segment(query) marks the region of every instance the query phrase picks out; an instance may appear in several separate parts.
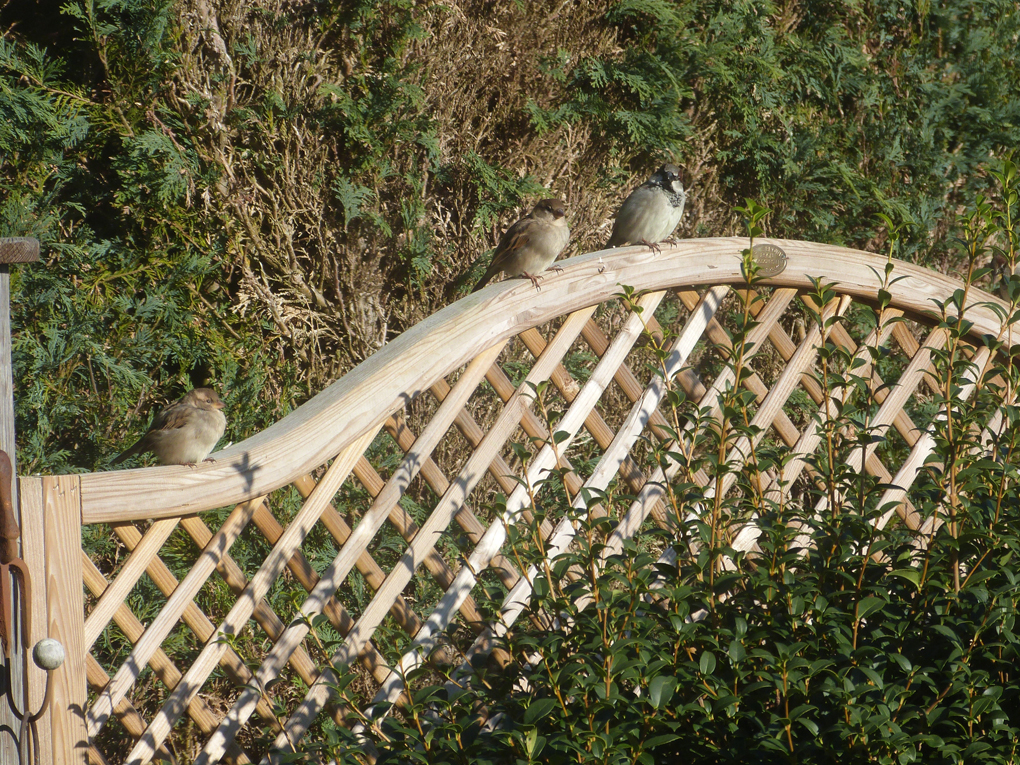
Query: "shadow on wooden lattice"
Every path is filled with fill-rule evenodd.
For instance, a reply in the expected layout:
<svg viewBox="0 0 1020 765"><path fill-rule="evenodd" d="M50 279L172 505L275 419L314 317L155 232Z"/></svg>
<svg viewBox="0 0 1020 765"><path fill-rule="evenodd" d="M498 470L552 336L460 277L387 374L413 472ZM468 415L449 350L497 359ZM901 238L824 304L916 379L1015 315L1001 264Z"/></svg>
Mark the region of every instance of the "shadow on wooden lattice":
<svg viewBox="0 0 1020 765"><path fill-rule="evenodd" d="M37 597L51 633L66 645L69 657L56 680L43 761L66 762L74 744L87 741L94 761L145 762L185 746L198 763L257 760L273 749L257 742L258 731L271 730L279 749L296 744L321 713L340 715L327 704L333 666L361 665L363 703L399 698L403 676L442 643L444 661L469 661L488 652L493 633L509 628L527 600L531 580L503 552L508 529L530 506L529 490L556 464L569 468L563 483L576 503L582 489L616 487L636 498L609 538L611 548L646 525L670 526L662 498L673 468L656 463L648 444L670 437L660 406L668 378L709 408L728 384L729 316L747 286L741 273L742 238L687 240L656 254L639 247L593 253L567 261L536 290L526 281L504 282L467 297L412 328L284 420L194 469L176 466L20 480L23 519L45 529L45 541L25 553L46 584ZM826 330L828 340L851 352L888 344L894 382L870 373L876 409L873 422L892 446L875 445L855 467L881 477L896 508L883 519L919 527L908 490L932 445L910 402L922 393L932 354L946 339L930 316L935 304L962 286L955 278L896 262L888 313L905 320L866 324L856 312L876 301L887 258L808 242L768 240L787 254L786 269L758 284L757 325L750 333L754 372L743 383L755 396L755 421L765 438L805 457L818 447L817 414L829 408L813 375L820 334L804 301L815 276L834 286L838 299L824 307L827 316L843 317ZM1004 336L1005 303L973 289L969 311L975 367L986 369L992 354L978 339ZM100 566L81 550L82 525L107 524L127 555ZM806 477L804 459L791 459L763 490L796 495ZM568 546L574 530L568 518L549 517L542 526L552 555ZM737 548L752 550L758 531L747 519L731 531ZM660 376L644 330L672 344ZM533 385L548 380L542 417L535 411ZM393 672L389 667L399 631L407 644ZM622 284L638 290L634 305L619 300ZM732 455L750 455L758 443L734 443ZM259 555L231 556L238 539ZM564 435L552 449L547 419ZM490 501L496 491L507 495L505 508Z"/></svg>

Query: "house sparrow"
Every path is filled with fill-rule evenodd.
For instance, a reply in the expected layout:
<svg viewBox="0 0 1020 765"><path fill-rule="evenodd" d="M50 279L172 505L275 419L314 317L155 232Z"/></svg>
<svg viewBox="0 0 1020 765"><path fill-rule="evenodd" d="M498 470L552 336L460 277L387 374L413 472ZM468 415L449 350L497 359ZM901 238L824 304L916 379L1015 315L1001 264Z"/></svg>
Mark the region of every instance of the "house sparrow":
<svg viewBox="0 0 1020 765"><path fill-rule="evenodd" d="M686 194L679 176L679 168L671 164L665 164L644 183L632 192L623 203L617 213L611 237L607 244L607 249L631 244L643 244L655 251L659 251L658 243L670 237L680 220L686 199Z"/></svg>
<svg viewBox="0 0 1020 765"><path fill-rule="evenodd" d="M208 388L198 388L189 392L176 402L165 408L156 415L147 433L132 446L113 460L111 464L118 464L131 456L149 451L153 452L162 464L180 464L193 466L206 458L223 434L226 426L226 419L222 411L224 404L215 391Z"/></svg>
<svg viewBox="0 0 1020 765"><path fill-rule="evenodd" d="M471 291L476 292L485 286L491 278L501 271L510 277L524 275L539 289L537 275L551 266L569 241L569 230L565 217L565 205L560 199L543 199L537 203L530 213L513 224L503 235L497 247L490 265L481 279Z"/></svg>

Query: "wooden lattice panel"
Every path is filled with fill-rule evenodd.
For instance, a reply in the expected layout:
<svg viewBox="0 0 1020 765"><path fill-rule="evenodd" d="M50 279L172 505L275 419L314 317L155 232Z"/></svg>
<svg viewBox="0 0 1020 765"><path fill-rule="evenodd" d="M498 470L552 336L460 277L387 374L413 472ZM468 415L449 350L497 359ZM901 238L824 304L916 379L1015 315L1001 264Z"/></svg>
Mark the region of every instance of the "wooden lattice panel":
<svg viewBox="0 0 1020 765"><path fill-rule="evenodd" d="M661 404L669 385L679 386L714 418L720 392L732 385L732 320L749 299L758 322L743 350L759 437L730 444L729 459L741 462L768 443L794 455L761 489L786 502L807 502L812 475L807 458L819 448L819 420L841 402L826 398L816 379L818 346L825 338L861 359L854 371L874 392L873 424L886 436L858 454L856 468L892 486L881 500L897 503L880 521L920 526L909 500L909 486L932 446L925 429L937 412L925 407L932 351L946 343L946 334L923 316L931 297L948 296L957 283L906 264L896 265L892 305L874 322L875 310L858 302L876 295L884 258L810 243L776 241L789 255L787 271L749 291L740 274L741 239L687 241L656 256L643 247L583 256L545 279L541 293L522 281L501 284L467 298L413 329L283 421L196 469L171 467L77 476L84 535L95 555L79 555L86 598L80 657L91 692L78 695L94 761L141 763L173 755L200 763L265 761L346 718L329 700L338 667L356 670L353 696L369 718L377 702L400 700L406 674L430 661L441 669L490 653L494 638L511 627L527 603L535 570L524 570L505 545L509 532L539 504L546 510L541 543L550 559L568 549L576 528L555 510L607 490L635 497L608 540L608 555L645 527L675 528L676 516L666 492L678 465L659 465L650 448L678 431L684 449L695 422L672 422ZM836 282L837 297L825 306L811 305L809 275ZM735 548L753 551L758 531L751 517L729 529ZM1003 335L994 311L974 309L974 334ZM617 297L620 283L644 290L633 306ZM873 368L866 346L885 348L881 368ZM975 368L986 368L990 353L975 344ZM735 473L711 491L737 491ZM566 469L563 482L543 481L555 469ZM660 361L651 350L656 342L670 349ZM566 491L563 503L546 501L553 491ZM819 312L832 322L821 328L811 318ZM595 501L586 512L605 512Z"/></svg>

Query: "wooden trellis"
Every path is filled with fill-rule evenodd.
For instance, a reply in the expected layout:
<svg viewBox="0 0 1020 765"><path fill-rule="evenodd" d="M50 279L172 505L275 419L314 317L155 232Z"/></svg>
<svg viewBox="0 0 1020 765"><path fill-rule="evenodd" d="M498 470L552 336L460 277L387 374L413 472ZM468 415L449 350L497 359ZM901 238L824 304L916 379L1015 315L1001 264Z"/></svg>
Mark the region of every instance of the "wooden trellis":
<svg viewBox="0 0 1020 765"><path fill-rule="evenodd" d="M145 762L174 755L200 763L268 761L300 744L309 729L343 719L329 702L335 667L357 667L366 704L399 698L407 671L435 658L438 646L455 665L492 650L493 637L510 628L528 601L532 576L504 552L508 530L524 516L549 469L565 466L568 499L581 508L585 490L620 486L635 498L610 538L610 551L648 524L670 527L664 494L676 466L663 468L648 455L647 442L667 438L662 408L664 377L650 372L646 333L667 338L665 378L677 380L690 396L710 407L733 379L722 359L733 349L722 315L735 290L748 290L739 269L743 238L687 240L656 254L642 247L594 253L569 260L536 291L526 280L504 282L462 300L417 325L280 422L195 468L169 467L19 479L23 525L32 527L24 555L36 572L37 637L56 636L67 648L68 660L52 677L50 712L43 723L43 761ZM874 302L887 259L876 255L806 242L768 240L788 253L787 269L761 284L747 386L758 399L754 424L795 455L763 490L778 495L798 485L819 442L817 419L794 411L832 411L813 375L821 333L803 306L815 276L834 286L838 299L821 308L826 316L849 317L860 302ZM873 420L900 448L884 454L877 440L851 467L881 477L896 515L913 529L921 523L909 500L909 488L933 443L908 413L931 368L931 355L947 338L925 315L961 285L956 279L897 262L889 314L908 318L861 332L852 321L836 321L827 339L860 356L879 405ZM968 316L974 336L1005 337L995 298L973 290ZM576 530L567 516L547 518L542 528L550 557L567 549ZM862 348L880 344L901 360L895 386L883 381ZM549 381L543 405L557 417L555 449L531 386ZM109 534L111 554L95 560L82 549L83 528L92 540ZM753 518L731 531L737 548L751 549L758 534ZM263 551L257 560L235 558L233 545L241 538ZM283 612L278 591L284 583L304 594ZM618 298L623 283L639 290L638 311ZM975 342L974 368L985 369L992 354ZM733 443L730 456L747 458L758 442ZM408 644L397 656L391 645L399 630ZM511 440L527 445L524 463L510 447ZM506 494L505 508L488 502L496 490ZM379 544L383 537L402 540L401 546Z"/></svg>

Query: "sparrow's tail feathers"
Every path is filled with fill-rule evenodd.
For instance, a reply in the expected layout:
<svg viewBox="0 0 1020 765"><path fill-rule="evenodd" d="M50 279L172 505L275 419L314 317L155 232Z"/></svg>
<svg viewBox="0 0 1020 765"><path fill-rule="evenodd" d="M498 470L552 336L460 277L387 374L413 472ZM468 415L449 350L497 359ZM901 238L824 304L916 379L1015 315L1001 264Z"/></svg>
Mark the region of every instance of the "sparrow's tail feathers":
<svg viewBox="0 0 1020 765"><path fill-rule="evenodd" d="M621 225L617 221L610 238L605 245L605 249L609 249L628 245L632 241L629 237L630 232L626 230L626 226Z"/></svg>
<svg viewBox="0 0 1020 765"><path fill-rule="evenodd" d="M119 464L130 457L145 451L143 444L144 438L138 441L132 446L113 459L110 463L111 466Z"/></svg>
<svg viewBox="0 0 1020 765"><path fill-rule="evenodd" d="M497 272L490 268L474 286L471 291L473 293L478 291L485 287Z"/></svg>

